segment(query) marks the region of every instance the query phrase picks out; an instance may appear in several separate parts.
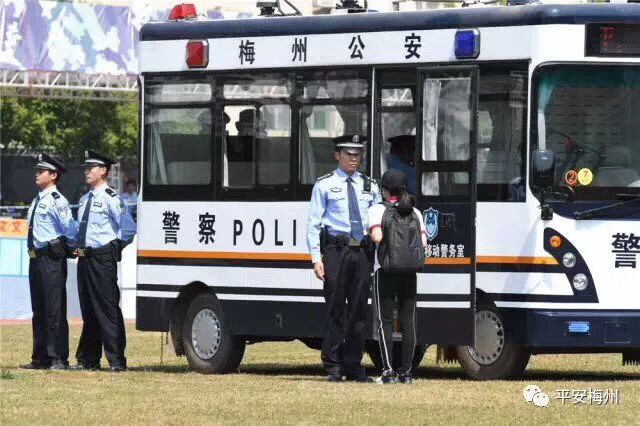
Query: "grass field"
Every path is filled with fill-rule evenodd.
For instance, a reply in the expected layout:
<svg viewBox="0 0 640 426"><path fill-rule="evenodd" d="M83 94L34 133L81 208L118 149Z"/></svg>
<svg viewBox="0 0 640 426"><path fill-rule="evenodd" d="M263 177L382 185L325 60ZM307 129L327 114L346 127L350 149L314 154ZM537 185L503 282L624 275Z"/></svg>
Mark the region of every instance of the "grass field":
<svg viewBox="0 0 640 426"><path fill-rule="evenodd" d="M522 381L475 382L466 379L457 365L435 365L435 351L430 349L417 374L418 378L412 386L343 383L336 384L324 383L318 353L299 343L267 343L248 346L240 373L223 376L205 376L189 371L185 359L174 357L171 347L165 348L164 361L160 364L160 333L140 333L129 323L127 353L130 371L122 374L103 372L46 372L18 370L17 365L30 361L31 329L28 325L0 325L0 424L129 424L152 423L156 424L303 423L345 423L526 424L555 423L586 424L640 424L640 366L622 367L620 355L561 355L533 357ZM559 389L619 389L620 403L607 405L563 403L555 397ZM536 384L552 398L544 409L524 402L522 391L527 384ZM71 325L72 354L76 347L81 326Z"/></svg>

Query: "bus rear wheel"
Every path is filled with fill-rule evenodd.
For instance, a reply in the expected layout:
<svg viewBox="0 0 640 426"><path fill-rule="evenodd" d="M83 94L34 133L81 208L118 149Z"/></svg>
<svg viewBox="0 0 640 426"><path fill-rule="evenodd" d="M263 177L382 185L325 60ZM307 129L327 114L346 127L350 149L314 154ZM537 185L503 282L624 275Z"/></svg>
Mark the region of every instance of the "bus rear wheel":
<svg viewBox="0 0 640 426"><path fill-rule="evenodd" d="M194 297L187 309L183 325L183 345L185 354L192 369L204 374L223 374L237 371L243 357L246 343L244 339L229 334L223 311L219 301L210 293L204 292Z"/></svg>
<svg viewBox="0 0 640 426"><path fill-rule="evenodd" d="M521 376L525 369L530 358L530 351L525 347L507 343L505 339L505 330L504 321L500 313L493 303L483 300L479 300L475 316L475 346L456 346L457 357L465 372L472 378L478 380L484 380L514 378Z"/></svg>

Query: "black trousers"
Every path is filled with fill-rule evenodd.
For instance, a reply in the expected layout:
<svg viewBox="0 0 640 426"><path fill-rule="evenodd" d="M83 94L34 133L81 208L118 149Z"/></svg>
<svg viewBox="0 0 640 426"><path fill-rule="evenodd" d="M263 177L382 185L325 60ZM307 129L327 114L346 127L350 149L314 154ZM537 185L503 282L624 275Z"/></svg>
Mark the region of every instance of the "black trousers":
<svg viewBox="0 0 640 426"><path fill-rule="evenodd" d="M65 257L55 258L46 255L35 259L30 259L29 268L29 276L31 303L33 315L32 322L33 340L32 363L47 366L54 362L61 362L68 365L69 346L67 312L66 282L67 276L67 261Z"/></svg>
<svg viewBox="0 0 640 426"><path fill-rule="evenodd" d="M322 361L327 372L331 374L360 375L365 373L361 365L363 355L367 300L370 288L372 268L372 261L364 249L358 247L338 246L331 244L325 248L323 259L325 271L324 294L327 308L324 337L321 356Z"/></svg>
<svg viewBox="0 0 640 426"><path fill-rule="evenodd" d="M400 372L407 373L411 371L416 341L416 322L415 318L416 304L416 273L400 274L389 273L379 270L374 292L377 302L381 336L380 349L385 371L393 367L393 331L394 309L396 297L398 302L398 317L402 338Z"/></svg>
<svg viewBox="0 0 640 426"><path fill-rule="evenodd" d="M85 258L81 257L78 262L78 288L81 311L83 319L83 327L76 355L78 363L88 367L95 367L99 365L103 346L106 357L110 365L126 367L125 349L126 341L124 322L122 312L119 305L120 293L117 282L117 262L114 254L110 252Z"/></svg>

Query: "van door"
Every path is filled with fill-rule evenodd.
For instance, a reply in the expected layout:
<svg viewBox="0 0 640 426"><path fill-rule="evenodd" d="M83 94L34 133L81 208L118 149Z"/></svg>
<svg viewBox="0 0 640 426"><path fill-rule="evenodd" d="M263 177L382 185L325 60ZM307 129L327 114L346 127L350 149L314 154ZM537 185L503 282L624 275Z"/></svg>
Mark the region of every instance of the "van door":
<svg viewBox="0 0 640 426"><path fill-rule="evenodd" d="M474 66L443 66L418 69L417 141L415 162L417 183L416 206L422 213L426 227L428 243L427 256L423 270L418 276L417 317L418 344L474 345L475 271L476 172L475 168L476 152L478 89L478 68Z"/></svg>

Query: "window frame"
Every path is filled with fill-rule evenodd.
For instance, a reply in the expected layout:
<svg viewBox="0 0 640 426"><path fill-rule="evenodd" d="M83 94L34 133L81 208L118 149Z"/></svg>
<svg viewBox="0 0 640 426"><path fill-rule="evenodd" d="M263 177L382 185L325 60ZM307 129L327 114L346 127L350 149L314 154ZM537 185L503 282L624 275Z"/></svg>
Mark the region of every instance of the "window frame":
<svg viewBox="0 0 640 426"><path fill-rule="evenodd" d="M300 155L301 151L300 146L300 112L304 106L329 105L365 105L365 110L367 121L365 151L365 155L370 158L370 150L374 148L372 142L372 124L373 118L371 110L374 86L373 77L373 66L357 66L359 67L337 68L320 68L296 73L294 89L295 95L295 108L292 108L292 126L295 126L296 139L295 148L295 157L292 157L295 170L294 177L294 196L296 201L309 201L311 196L314 183L310 184L301 183L300 168ZM302 82L314 80L313 74L320 71L333 71L337 73L341 71L347 71L354 74L348 78L356 78L365 80L367 83L367 95L362 98L346 98L337 100L328 98L301 100ZM368 160L365 174L369 174L372 166Z"/></svg>
<svg viewBox="0 0 640 426"><path fill-rule="evenodd" d="M204 109L209 108L213 115L213 96L209 101L169 102L158 103L146 101L146 94L142 93L141 98L144 103L144 114L141 118L141 124L140 134L144 136L142 144L144 162L139 166L143 177L142 201L211 201L215 199L215 185L217 177L215 171L215 154L214 149L210 149L210 183L198 185L188 184L177 185L173 184L161 185L150 183L147 169L150 159L150 144L152 140L146 121L147 114L153 109ZM173 73L171 74L164 74L144 75L145 89L150 85L168 83L178 83L187 84L196 82L200 83L205 82L211 85L213 95L215 87L215 81L209 73ZM213 144L214 134L213 125L208 143Z"/></svg>
<svg viewBox="0 0 640 426"><path fill-rule="evenodd" d="M527 128L529 116L529 101L530 97L529 88L529 61L502 61L498 62L493 62L479 63L479 84L482 85L483 71L486 77L487 68L497 70L510 72L515 71L520 71L524 73L525 85L522 116L522 124L521 135L522 141L519 152L520 158L520 176L523 181L521 184L523 188L526 188L529 180L527 174L527 151L528 141L527 137L528 133ZM509 183L481 183L477 180L477 198L478 202L491 202L522 203L526 202L527 192L525 189L522 200L508 200ZM482 102L481 93L478 93L478 113ZM479 166L476 152L476 174L479 175ZM480 133L478 128L478 134L477 149L481 149L479 137ZM501 96L494 94L484 96L494 97ZM503 73L498 75L507 75Z"/></svg>
<svg viewBox="0 0 640 426"><path fill-rule="evenodd" d="M149 157L150 138L144 123L145 117L141 115L141 126L143 161L139 168L142 175L143 201L235 201L254 202L277 201L306 201L310 199L314 183L304 184L300 182L300 145L299 140L301 107L309 105L364 105L367 122L366 134L367 140L367 164L365 173L370 173L372 168L370 152L375 148L372 135L372 125L374 118L372 111L375 84L372 79L374 67L370 65L343 67L321 67L310 69L277 69L181 72L157 73L143 73L144 87L150 84L208 82L212 88L212 95L210 101L169 102L165 103L147 102L143 93L141 97L141 108L145 114L152 108L210 108L212 115L211 148L211 183L207 185L153 185L148 182L147 165ZM290 165L289 184L275 185L262 185L251 188L223 188L223 162L224 124L223 115L224 107L230 105L253 105L257 108L266 104L282 104L284 100L290 107ZM225 78L242 75L277 74L288 76L292 84L292 90L289 97L226 99L222 97ZM359 98L347 98L336 100L329 98L301 100L301 82L314 80L317 73L330 71L339 75L342 71L348 75L344 77L363 79L367 85L367 96Z"/></svg>
<svg viewBox="0 0 640 426"><path fill-rule="evenodd" d="M404 87L393 84L383 84L383 74L390 73L414 72L416 88L415 96L422 96L421 89L417 87L418 83L418 68L414 65L392 65L387 66L376 67L375 80L374 119L375 123L373 147L376 153L372 166L373 176L380 176L382 172L381 164L382 146L382 114L389 111L396 112L409 110L415 113L419 99L414 99L414 107L382 106L382 89ZM504 75L514 71L521 71L525 79L525 94L522 116L522 141L519 153L521 158L520 167L521 176L523 180L522 185L526 188L528 179L527 172L527 148L528 144L527 135L527 126L529 118L529 107L528 103L530 95L528 91L529 75L529 60L514 60L512 61L461 61L458 65L477 65L479 70L479 85L482 84L483 72L485 76L488 68L492 71L502 71ZM526 202L526 190L524 199L518 200L509 200L501 194L508 194L508 183L496 184L484 184L477 182L477 202L497 202L520 203ZM443 63L429 63L423 65L434 66L448 66L457 65L450 62ZM476 150L480 149L479 132L478 130L476 145ZM421 141L417 141L416 152L421 149ZM478 93L478 110L481 102L480 92ZM478 162L476 153L476 175L478 172ZM421 177L417 184L417 190L420 190Z"/></svg>
<svg viewBox="0 0 640 426"><path fill-rule="evenodd" d="M537 114L538 106L538 93L541 73L549 68L560 67L558 68L577 66L598 68L596 67L640 67L637 62L622 61L616 62L563 61L550 61L537 64L531 75L530 94L531 98L529 116L531 121L529 136L530 134L530 141L529 154L533 154L534 151L539 148L538 143L538 118ZM598 206L614 203L620 201L615 194L622 192L626 192L629 188L621 187L590 187L586 197L584 195L570 203L566 200L561 198L557 198L552 194L552 198L548 200L554 204L555 211L561 215L566 217L571 216L577 211L593 205ZM533 187L533 180L534 168L530 167L528 173L529 181L528 186L536 199L540 201L540 189Z"/></svg>

